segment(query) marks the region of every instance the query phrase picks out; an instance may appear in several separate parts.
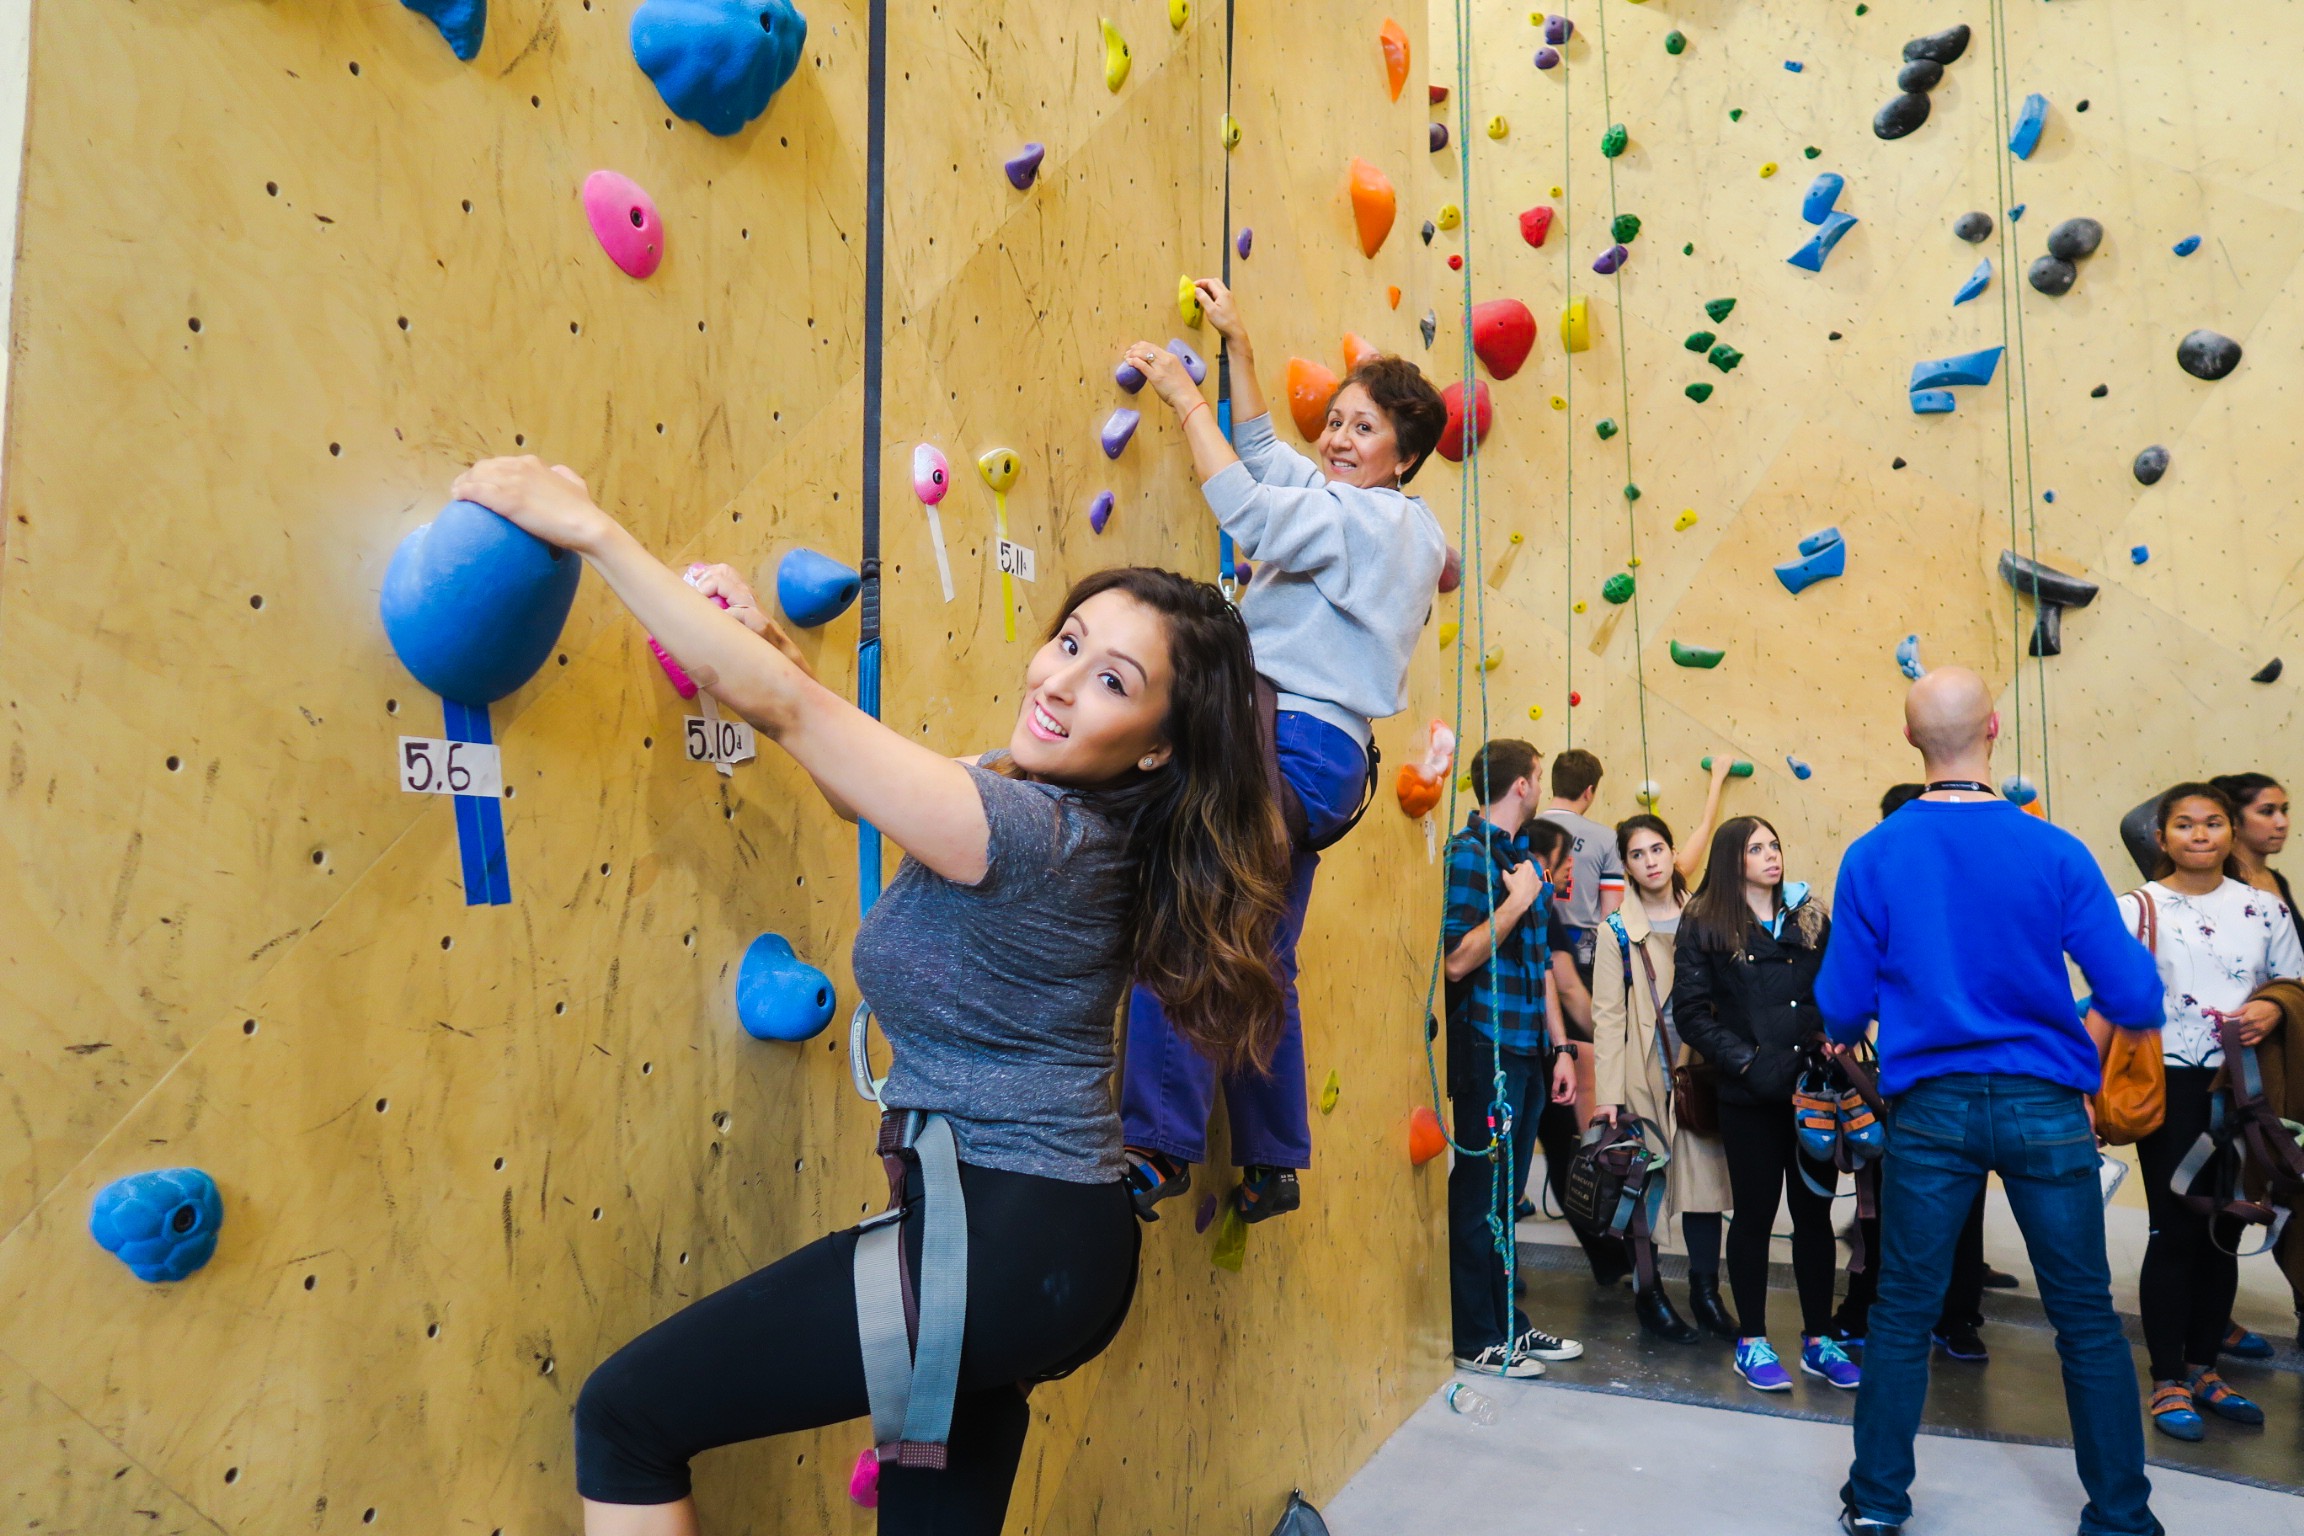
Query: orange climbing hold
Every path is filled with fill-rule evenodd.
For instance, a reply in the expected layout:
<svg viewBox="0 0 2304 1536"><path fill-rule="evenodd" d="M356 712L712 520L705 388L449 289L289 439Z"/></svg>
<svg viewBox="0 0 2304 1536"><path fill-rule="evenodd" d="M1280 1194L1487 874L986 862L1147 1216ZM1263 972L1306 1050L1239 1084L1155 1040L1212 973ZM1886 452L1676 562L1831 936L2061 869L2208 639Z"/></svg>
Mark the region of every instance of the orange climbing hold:
<svg viewBox="0 0 2304 1536"><path fill-rule="evenodd" d="M1387 17L1380 31L1380 40L1384 56L1391 99L1397 102L1405 85L1410 65L1410 45L1408 36L1397 21Z"/></svg>
<svg viewBox="0 0 2304 1536"><path fill-rule="evenodd" d="M1319 363L1299 357L1291 357L1287 365L1286 384L1290 414L1302 438L1308 441L1316 440L1325 429L1329 405L1339 386L1339 380L1333 372Z"/></svg>
<svg viewBox="0 0 2304 1536"><path fill-rule="evenodd" d="M1395 190L1386 176L1371 163L1356 157L1349 162L1350 197L1360 242L1365 256L1373 258L1384 242L1396 218L1397 202Z"/></svg>
<svg viewBox="0 0 2304 1536"><path fill-rule="evenodd" d="M1380 347L1356 333L1347 332L1342 339L1341 348L1347 373L1357 369L1364 362L1384 355ZM1325 403L1322 408L1325 414Z"/></svg>
<svg viewBox="0 0 2304 1536"><path fill-rule="evenodd" d="M1456 744L1454 733L1439 720L1430 723L1427 751L1420 762L1404 763L1398 771L1395 788L1403 812L1412 819L1426 815L1437 805L1444 791L1452 769Z"/></svg>
<svg viewBox="0 0 2304 1536"><path fill-rule="evenodd" d="M1408 1150L1413 1165L1420 1167L1440 1156L1446 1149L1446 1138L1436 1114L1429 1105L1418 1105L1410 1116L1408 1130Z"/></svg>
<svg viewBox="0 0 2304 1536"><path fill-rule="evenodd" d="M1402 290L1398 285L1388 286L1387 291L1388 295L1389 307L1396 310L1401 302Z"/></svg>

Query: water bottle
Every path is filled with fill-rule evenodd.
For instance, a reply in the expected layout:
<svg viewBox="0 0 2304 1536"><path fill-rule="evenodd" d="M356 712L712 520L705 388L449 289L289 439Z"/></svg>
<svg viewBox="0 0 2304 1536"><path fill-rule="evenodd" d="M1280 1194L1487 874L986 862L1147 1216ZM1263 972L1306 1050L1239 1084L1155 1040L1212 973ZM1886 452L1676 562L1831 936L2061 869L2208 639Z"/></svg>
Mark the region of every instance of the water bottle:
<svg viewBox="0 0 2304 1536"><path fill-rule="evenodd" d="M1496 1403L1464 1382L1453 1382L1446 1390L1444 1398L1454 1413L1468 1417L1477 1425L1490 1428L1497 1422Z"/></svg>

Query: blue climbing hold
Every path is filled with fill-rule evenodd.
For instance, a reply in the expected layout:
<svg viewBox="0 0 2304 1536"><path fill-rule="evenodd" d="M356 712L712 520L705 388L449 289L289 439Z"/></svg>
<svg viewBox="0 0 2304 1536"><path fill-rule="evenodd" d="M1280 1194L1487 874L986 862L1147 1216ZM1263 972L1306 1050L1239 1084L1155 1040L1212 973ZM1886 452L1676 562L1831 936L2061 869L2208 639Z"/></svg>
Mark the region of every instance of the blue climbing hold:
<svg viewBox="0 0 2304 1536"><path fill-rule="evenodd" d="M1802 558L1776 565L1773 572L1789 592L1796 595L1817 582L1845 574L1846 546L1838 529L1832 528L1802 539L1798 547Z"/></svg>
<svg viewBox="0 0 2304 1536"><path fill-rule="evenodd" d="M90 1233L99 1245L122 1260L139 1279L155 1283L182 1280L205 1265L213 1255L224 1216L222 1198L210 1176L197 1168L154 1170L126 1176L107 1185L95 1196L90 1217Z"/></svg>
<svg viewBox="0 0 2304 1536"><path fill-rule="evenodd" d="M2190 235L2177 242L2173 248L2174 254L2179 257L2187 257L2197 251L2201 243L2201 237L2197 235Z"/></svg>
<svg viewBox="0 0 2304 1536"><path fill-rule="evenodd" d="M1799 73L1803 71L1804 65L1799 61L1787 60L1783 65L1787 72Z"/></svg>
<svg viewBox="0 0 2304 1536"><path fill-rule="evenodd" d="M1895 657L1899 668L1907 679L1916 681L1925 675L1926 671L1919 658L1919 642L1917 634L1908 634L1895 648Z"/></svg>
<svg viewBox="0 0 2304 1536"><path fill-rule="evenodd" d="M2003 797L2019 807L2028 806L2038 798L2038 788L2023 774L2013 774L2004 779L2000 787Z"/></svg>
<svg viewBox="0 0 2304 1536"><path fill-rule="evenodd" d="M1826 258L1841 239L1858 221L1855 216L1844 212L1829 212L1821 222L1821 226L1803 247L1787 259L1788 263L1812 272L1819 272Z"/></svg>
<svg viewBox="0 0 2304 1536"><path fill-rule="evenodd" d="M554 648L576 593L584 562L549 545L477 503L457 500L403 538L386 568L380 602L381 619L392 648L415 679L444 698L482 707L518 689L541 667Z"/></svg>
<svg viewBox="0 0 2304 1536"><path fill-rule="evenodd" d="M2056 500L2056 492L2052 489L2048 489L2043 492L2043 500L2052 505Z"/></svg>
<svg viewBox="0 0 2304 1536"><path fill-rule="evenodd" d="M632 17L629 36L636 62L655 84L668 108L719 136L733 135L766 110L773 95L796 70L807 33L807 19L787 0L644 0Z"/></svg>
<svg viewBox="0 0 2304 1536"><path fill-rule="evenodd" d="M1786 761L1788 767L1796 779L1804 781L1812 776L1813 770L1809 763L1787 754Z"/></svg>
<svg viewBox="0 0 2304 1536"><path fill-rule="evenodd" d="M743 1028L755 1039L797 1042L811 1039L829 1025L835 1009L835 988L823 971L798 959L790 943L777 933L762 933L748 947L740 965L737 983L737 1012Z"/></svg>
<svg viewBox="0 0 2304 1536"><path fill-rule="evenodd" d="M1915 363L1908 386L1915 392L1935 387L1990 384L2004 349L1996 346L1975 352Z"/></svg>
<svg viewBox="0 0 2304 1536"><path fill-rule="evenodd" d="M2133 564L2140 565L2146 563L2149 559L2149 551L2148 546L2142 545L2133 546L2130 552L2130 557Z"/></svg>
<svg viewBox="0 0 2304 1536"><path fill-rule="evenodd" d="M486 0L402 0L403 5L432 21L459 61L469 61L475 56L482 42L486 20Z"/></svg>
<svg viewBox="0 0 2304 1536"><path fill-rule="evenodd" d="M1948 389L1924 389L1911 391L1910 400L1914 414L1948 414L1956 411L1956 399Z"/></svg>
<svg viewBox="0 0 2304 1536"><path fill-rule="evenodd" d="M860 574L840 562L804 546L789 551L779 563L777 575L777 596L784 613L796 624L808 628L819 627L842 614L855 601L861 590Z"/></svg>
<svg viewBox="0 0 2304 1536"><path fill-rule="evenodd" d="M1827 173L1819 174L1804 196L1802 216L1810 225L1821 225L1834 210L1837 199L1845 187L1845 178L1840 173Z"/></svg>
<svg viewBox="0 0 2304 1536"><path fill-rule="evenodd" d="M2047 99L2039 93L2032 93L2026 97L2019 111L2009 142L2009 148L2019 159L2029 159L2037 147L2044 128L2048 104Z"/></svg>
<svg viewBox="0 0 2304 1536"><path fill-rule="evenodd" d="M2028 206L2027 204L2018 204L2008 210L2008 217L2012 222L2021 220Z"/></svg>
<svg viewBox="0 0 2304 1536"><path fill-rule="evenodd" d="M1988 287L1992 274L1991 259L1985 258L1959 288L1953 301L1955 306L1969 301L1981 295Z"/></svg>

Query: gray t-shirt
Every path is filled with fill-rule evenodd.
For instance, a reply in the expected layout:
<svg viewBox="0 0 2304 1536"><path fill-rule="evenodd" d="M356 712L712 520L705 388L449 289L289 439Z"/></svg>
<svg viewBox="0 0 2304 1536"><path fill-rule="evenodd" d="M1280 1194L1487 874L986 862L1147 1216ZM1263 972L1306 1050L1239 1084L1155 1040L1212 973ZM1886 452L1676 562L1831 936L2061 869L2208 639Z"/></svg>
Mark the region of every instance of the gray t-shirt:
<svg viewBox="0 0 2304 1536"><path fill-rule="evenodd" d="M1112 1097L1117 1007L1130 979L1126 939L1134 892L1124 829L1057 786L1013 780L970 767L990 828L988 873L972 887L949 881L908 857L856 934L852 970L894 1051L883 1098L890 1107L944 1113L953 1127L961 1160L973 1165L1082 1183L1104 1182L1121 1176L1122 1131Z"/></svg>
<svg viewBox="0 0 2304 1536"><path fill-rule="evenodd" d="M1549 808L1541 815L1566 827L1573 838L1574 893L1572 899L1555 903L1558 917L1568 927L1578 931L1577 950L1579 963L1588 967L1592 962L1603 885L1624 890L1626 878L1612 830L1573 811Z"/></svg>

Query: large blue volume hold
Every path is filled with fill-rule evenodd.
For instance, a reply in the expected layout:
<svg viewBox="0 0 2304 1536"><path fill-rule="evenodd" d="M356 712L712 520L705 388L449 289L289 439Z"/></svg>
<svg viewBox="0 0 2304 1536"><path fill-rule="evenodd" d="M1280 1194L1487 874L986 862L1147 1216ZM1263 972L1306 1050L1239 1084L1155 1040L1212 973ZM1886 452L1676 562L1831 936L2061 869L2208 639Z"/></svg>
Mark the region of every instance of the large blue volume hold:
<svg viewBox="0 0 2304 1536"><path fill-rule="evenodd" d="M861 577L856 571L838 561L810 549L796 548L785 555L778 565L777 590L779 604L792 622L806 628L815 628L841 615L857 598L861 589Z"/></svg>
<svg viewBox="0 0 2304 1536"><path fill-rule="evenodd" d="M97 1244L121 1259L139 1279L153 1283L179 1281L202 1267L213 1256L224 1215L222 1199L211 1177L200 1169L180 1168L135 1173L108 1184L94 1197L89 1229Z"/></svg>
<svg viewBox="0 0 2304 1536"><path fill-rule="evenodd" d="M386 571L380 604L381 618L393 649L416 679L445 699L483 706L518 689L543 665L556 644L580 581L582 560L537 539L482 505L458 500L401 540Z"/></svg>
<svg viewBox="0 0 2304 1536"><path fill-rule="evenodd" d="M737 986L738 1016L743 1027L752 1037L767 1040L804 1041L821 1032L831 1021L835 1007L835 988L823 971L799 959L788 941L773 932L760 934L749 946L740 965Z"/></svg>
<svg viewBox="0 0 2304 1536"><path fill-rule="evenodd" d="M766 110L772 97L795 72L806 39L807 21L789 0L645 0L631 18L630 41L637 64L652 79L668 108L719 136L733 135Z"/></svg>
<svg viewBox="0 0 2304 1536"><path fill-rule="evenodd" d="M1840 240L1858 221L1854 215L1835 211L1825 215L1815 235L1797 252L1787 259L1788 263L1812 272L1819 272L1825 260Z"/></svg>
<svg viewBox="0 0 2304 1536"><path fill-rule="evenodd" d="M426 17L434 23L458 60L469 61L475 56L482 42L486 20L486 0L400 0L405 7Z"/></svg>
<svg viewBox="0 0 2304 1536"><path fill-rule="evenodd" d="M1975 352L1915 363L1908 387L1915 392L1935 387L1990 384L2004 349L1999 346Z"/></svg>

